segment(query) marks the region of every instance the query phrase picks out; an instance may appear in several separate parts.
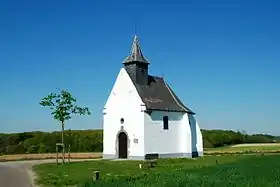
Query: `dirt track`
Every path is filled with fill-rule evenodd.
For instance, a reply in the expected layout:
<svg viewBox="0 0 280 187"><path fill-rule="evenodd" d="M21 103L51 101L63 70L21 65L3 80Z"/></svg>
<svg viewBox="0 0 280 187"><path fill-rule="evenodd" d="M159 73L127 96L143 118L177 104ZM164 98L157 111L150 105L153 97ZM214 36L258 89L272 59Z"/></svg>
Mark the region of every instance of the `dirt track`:
<svg viewBox="0 0 280 187"><path fill-rule="evenodd" d="M56 153L47 153L45 154L22 154L8 155L4 155L0 156L0 161L4 161L21 160L28 160L33 159L31 160L38 159L55 159L56 157ZM102 155L102 153L71 153L70 156L70 158L75 159L83 159L96 158L100 158ZM59 158L63 157L61 156L63 155L59 154ZM68 154L65 154L66 158L68 158Z"/></svg>

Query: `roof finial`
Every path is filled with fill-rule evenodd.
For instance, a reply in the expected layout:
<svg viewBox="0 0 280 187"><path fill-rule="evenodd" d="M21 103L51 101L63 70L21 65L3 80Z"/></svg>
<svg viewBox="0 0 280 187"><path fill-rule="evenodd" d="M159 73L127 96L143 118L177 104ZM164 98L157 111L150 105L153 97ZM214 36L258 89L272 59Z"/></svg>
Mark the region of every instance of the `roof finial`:
<svg viewBox="0 0 280 187"><path fill-rule="evenodd" d="M137 36L137 26L138 25L134 24L134 37Z"/></svg>

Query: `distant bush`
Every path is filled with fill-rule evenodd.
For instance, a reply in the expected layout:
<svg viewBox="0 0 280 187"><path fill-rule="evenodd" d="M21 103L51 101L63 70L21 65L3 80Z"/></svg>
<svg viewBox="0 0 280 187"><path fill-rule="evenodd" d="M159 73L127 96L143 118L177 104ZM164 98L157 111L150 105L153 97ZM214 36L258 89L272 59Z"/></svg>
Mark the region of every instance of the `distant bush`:
<svg viewBox="0 0 280 187"><path fill-rule="evenodd" d="M0 154L12 154L35 153L56 153L56 148L55 144L60 142L61 134L60 132L40 132L28 132L8 134L0 134ZM276 137L269 135L258 134L250 135L244 133L236 132L228 130L202 130L203 138L203 143L205 148L219 147L229 145L244 143L272 143L279 140L279 137ZM71 152L102 152L103 148L103 130L66 130L64 137L66 146L71 145Z"/></svg>

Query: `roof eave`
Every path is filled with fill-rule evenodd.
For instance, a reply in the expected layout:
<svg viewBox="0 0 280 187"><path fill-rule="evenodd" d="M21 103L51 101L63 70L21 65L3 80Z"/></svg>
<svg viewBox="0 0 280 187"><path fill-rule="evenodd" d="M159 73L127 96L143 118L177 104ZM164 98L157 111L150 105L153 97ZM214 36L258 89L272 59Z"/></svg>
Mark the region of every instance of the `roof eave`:
<svg viewBox="0 0 280 187"><path fill-rule="evenodd" d="M196 113L191 111L187 112L187 113L192 115L196 115Z"/></svg>
<svg viewBox="0 0 280 187"><path fill-rule="evenodd" d="M127 60L123 61L123 64L130 64L131 62L131 64L136 62L137 63L138 63L151 64L147 61L125 61Z"/></svg>
<svg viewBox="0 0 280 187"><path fill-rule="evenodd" d="M172 112L177 112L188 113L188 112L183 110L169 109L165 109L151 108L147 108L147 111L159 111Z"/></svg>
<svg viewBox="0 0 280 187"><path fill-rule="evenodd" d="M134 62L138 63L141 63L150 64L150 63L147 59L143 58L136 59L132 59L131 56L129 56L126 58L125 59L123 62L123 64L136 63Z"/></svg>
<svg viewBox="0 0 280 187"><path fill-rule="evenodd" d="M158 109L152 108L148 108L144 111L150 115L152 112L157 111L173 112L182 113L186 113L191 115L195 115L197 114L191 111L176 110L172 109Z"/></svg>

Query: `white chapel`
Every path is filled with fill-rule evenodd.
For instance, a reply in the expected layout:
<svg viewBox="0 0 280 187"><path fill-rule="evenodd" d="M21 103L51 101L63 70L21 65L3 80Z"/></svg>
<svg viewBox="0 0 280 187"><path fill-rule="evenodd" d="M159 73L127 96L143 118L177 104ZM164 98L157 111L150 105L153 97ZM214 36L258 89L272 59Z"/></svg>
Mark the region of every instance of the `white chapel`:
<svg viewBox="0 0 280 187"><path fill-rule="evenodd" d="M203 155L203 143L201 130L194 116L196 114L183 104L163 78L149 75L148 68L150 63L144 56L141 50L138 38L135 35L132 46L131 53L123 62L124 67L120 70L116 80L109 96L103 110L103 159L113 159L124 158L136 160L143 160L149 155L156 155L157 158L178 157L195 157Z"/></svg>

